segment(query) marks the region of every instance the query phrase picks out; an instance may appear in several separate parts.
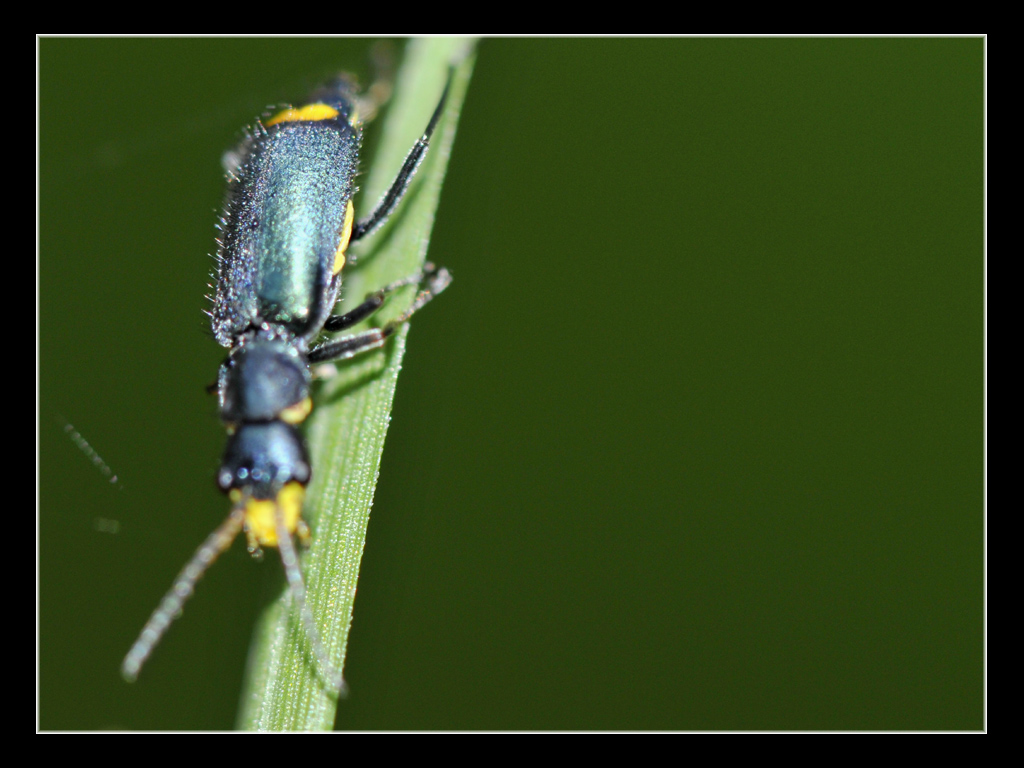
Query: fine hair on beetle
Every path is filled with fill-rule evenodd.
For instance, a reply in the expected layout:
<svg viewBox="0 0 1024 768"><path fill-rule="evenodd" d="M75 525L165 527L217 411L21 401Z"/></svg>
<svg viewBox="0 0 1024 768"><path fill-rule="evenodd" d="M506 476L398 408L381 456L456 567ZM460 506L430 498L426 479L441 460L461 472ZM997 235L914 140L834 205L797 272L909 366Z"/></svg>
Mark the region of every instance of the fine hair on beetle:
<svg viewBox="0 0 1024 768"><path fill-rule="evenodd" d="M308 545L311 531L301 516L305 492L312 475L307 445L299 427L313 409L311 367L346 359L380 347L420 309L452 282L447 270L430 264L367 295L362 302L344 314L332 314L338 301L348 246L379 228L399 204L424 157L445 107L454 71L450 69L444 90L423 134L409 152L395 178L370 213L357 221L353 204L363 115L375 112L379 101L357 95L351 80L340 77L317 90L305 105L285 108L253 126L239 146L224 156L228 190L220 223L211 316L214 338L228 350L213 388L228 438L217 477L218 486L231 500L230 514L205 540L179 574L122 662L122 676L132 682L192 593L202 575L243 531L250 553L258 557L264 547L278 547L293 605L298 613L317 672L327 690L340 694L346 690L341 668L333 663L311 610L293 536ZM375 313L395 290L414 285L419 290L408 309L381 326L319 341L322 334L348 330Z"/></svg>

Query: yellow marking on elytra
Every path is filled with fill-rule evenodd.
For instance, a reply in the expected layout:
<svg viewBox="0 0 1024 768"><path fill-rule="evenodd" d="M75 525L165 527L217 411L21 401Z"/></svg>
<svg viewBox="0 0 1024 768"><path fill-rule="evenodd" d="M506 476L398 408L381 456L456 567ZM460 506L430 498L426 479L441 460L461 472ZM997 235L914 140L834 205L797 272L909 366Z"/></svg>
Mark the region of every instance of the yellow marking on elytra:
<svg viewBox="0 0 1024 768"><path fill-rule="evenodd" d="M263 124L267 127L284 122L329 120L337 117L339 113L336 109L325 104L310 104L300 108L288 108L278 113Z"/></svg>
<svg viewBox="0 0 1024 768"><path fill-rule="evenodd" d="M274 547L279 545L275 518L278 508L282 512L286 531L293 534L299 526L305 489L299 482L293 481L286 484L279 492L276 499L256 499L250 498L244 502L245 518L245 531L248 540L262 546ZM240 489L233 489L230 494L231 500L237 504L244 499Z"/></svg>
<svg viewBox="0 0 1024 768"><path fill-rule="evenodd" d="M310 397L307 397L297 403L285 409L279 414L279 418L286 423L294 425L302 423L308 416L311 413L313 405Z"/></svg>
<svg viewBox="0 0 1024 768"><path fill-rule="evenodd" d="M339 245L336 251L333 269L333 274L336 275L341 272L346 262L346 257L345 252L349 244L354 222L354 207L351 199L347 204L341 239Z"/></svg>

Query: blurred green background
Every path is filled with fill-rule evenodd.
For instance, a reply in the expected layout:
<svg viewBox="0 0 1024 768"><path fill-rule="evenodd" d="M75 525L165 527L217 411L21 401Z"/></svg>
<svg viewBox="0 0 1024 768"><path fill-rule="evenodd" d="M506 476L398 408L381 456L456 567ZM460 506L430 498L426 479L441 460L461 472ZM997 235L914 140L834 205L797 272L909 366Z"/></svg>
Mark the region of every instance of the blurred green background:
<svg viewBox="0 0 1024 768"><path fill-rule="evenodd" d="M983 727L983 45L980 39L512 39L482 41L439 210L429 256L452 269L456 283L413 322L371 520L346 669L352 695L339 706L337 727L364 729L975 729ZM280 583L276 557L254 565L240 542L213 567L135 685L120 680L118 664L177 571L229 508L212 481L225 437L206 392L222 356L202 313L223 189L219 158L266 105L299 100L323 77L343 68L370 79L369 39L41 39L39 46L40 127L38 724L45 729L227 729L233 726L251 628ZM111 486L62 430L69 421L122 480Z"/></svg>

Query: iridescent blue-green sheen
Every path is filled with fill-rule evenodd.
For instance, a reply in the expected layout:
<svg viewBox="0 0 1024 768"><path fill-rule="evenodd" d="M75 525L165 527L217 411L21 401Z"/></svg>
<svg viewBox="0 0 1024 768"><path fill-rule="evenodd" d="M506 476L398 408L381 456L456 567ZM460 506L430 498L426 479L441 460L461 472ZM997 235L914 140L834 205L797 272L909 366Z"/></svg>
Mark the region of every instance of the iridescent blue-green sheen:
<svg viewBox="0 0 1024 768"><path fill-rule="evenodd" d="M311 122L283 122L248 140L241 149L240 161L229 189L223 225L225 235L220 252L220 270L213 322L216 340L228 347L234 338L267 322L300 337L322 322L335 258L344 223L346 207L352 196L360 137L343 118Z"/></svg>

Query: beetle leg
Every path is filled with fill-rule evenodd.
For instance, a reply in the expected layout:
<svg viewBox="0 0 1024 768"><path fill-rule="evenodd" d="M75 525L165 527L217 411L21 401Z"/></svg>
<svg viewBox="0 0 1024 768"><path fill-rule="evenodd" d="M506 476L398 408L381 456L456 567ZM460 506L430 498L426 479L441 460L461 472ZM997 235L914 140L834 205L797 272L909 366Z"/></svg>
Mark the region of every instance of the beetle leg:
<svg viewBox="0 0 1024 768"><path fill-rule="evenodd" d="M443 112L451 84L453 70L451 70L442 96L422 136L409 152L397 176L371 213L355 225L349 242L355 242L369 234L382 224L394 210L404 195L429 146L431 136Z"/></svg>
<svg viewBox="0 0 1024 768"><path fill-rule="evenodd" d="M416 312L447 287L451 281L451 274L445 268L437 268L428 263L414 275L395 282L374 294L351 312L344 315L332 317L325 325L326 330L348 327L342 322L361 312L355 322L369 315L379 307L377 296L383 303L383 295L404 285L426 283L408 310L382 327L328 342L310 351L308 358L309 364L348 359L362 352L377 348Z"/></svg>

